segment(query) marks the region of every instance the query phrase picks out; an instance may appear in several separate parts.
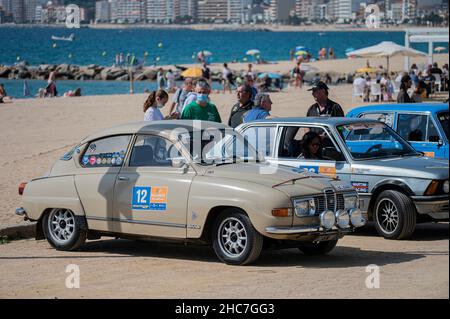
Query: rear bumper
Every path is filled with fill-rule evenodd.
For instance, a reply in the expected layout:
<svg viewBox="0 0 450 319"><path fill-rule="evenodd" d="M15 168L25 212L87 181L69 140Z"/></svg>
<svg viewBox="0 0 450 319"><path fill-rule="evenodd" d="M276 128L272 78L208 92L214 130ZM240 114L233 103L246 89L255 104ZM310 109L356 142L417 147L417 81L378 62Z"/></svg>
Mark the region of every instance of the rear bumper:
<svg viewBox="0 0 450 319"><path fill-rule="evenodd" d="M424 214L428 215L434 219L438 220L442 220L449 219L449 199L448 195L441 195L439 196L412 196L412 199L415 205L418 214Z"/></svg>

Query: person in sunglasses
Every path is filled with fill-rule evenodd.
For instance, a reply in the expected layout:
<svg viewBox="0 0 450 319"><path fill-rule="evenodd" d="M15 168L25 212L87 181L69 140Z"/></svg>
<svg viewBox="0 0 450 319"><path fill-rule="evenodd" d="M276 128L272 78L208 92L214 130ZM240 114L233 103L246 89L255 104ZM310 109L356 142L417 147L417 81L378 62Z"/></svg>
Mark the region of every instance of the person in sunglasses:
<svg viewBox="0 0 450 319"><path fill-rule="evenodd" d="M312 159L323 160L322 153L322 146L323 148L321 136L317 133L313 131L311 131L306 133L303 137L301 145L303 150L299 157L297 158L302 159Z"/></svg>

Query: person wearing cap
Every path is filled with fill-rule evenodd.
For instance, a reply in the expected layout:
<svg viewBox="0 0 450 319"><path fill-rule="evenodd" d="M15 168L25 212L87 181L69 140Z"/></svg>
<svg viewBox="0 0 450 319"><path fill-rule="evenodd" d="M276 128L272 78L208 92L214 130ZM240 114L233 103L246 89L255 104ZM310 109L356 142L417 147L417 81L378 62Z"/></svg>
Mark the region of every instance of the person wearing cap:
<svg viewBox="0 0 450 319"><path fill-rule="evenodd" d="M252 96L253 90L249 85L241 85L237 90L237 95L238 101L232 108L230 116L228 121L228 125L233 128L235 128L243 123L244 116L255 106L252 100Z"/></svg>
<svg viewBox="0 0 450 319"><path fill-rule="evenodd" d="M339 104L329 99L328 96L329 89L327 85L323 82L319 81L310 89L307 91L312 91L312 94L316 102L316 103L311 106L308 110L307 115L309 117L324 116L339 117L345 117L344 112Z"/></svg>

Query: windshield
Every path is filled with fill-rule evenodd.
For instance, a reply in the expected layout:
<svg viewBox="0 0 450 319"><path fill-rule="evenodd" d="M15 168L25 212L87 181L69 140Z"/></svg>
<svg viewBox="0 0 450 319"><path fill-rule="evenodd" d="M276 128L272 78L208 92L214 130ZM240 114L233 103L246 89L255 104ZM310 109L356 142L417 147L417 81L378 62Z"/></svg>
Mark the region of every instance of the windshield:
<svg viewBox="0 0 450 319"><path fill-rule="evenodd" d="M383 158L390 157L416 155L421 154L414 150L411 146L389 127L382 123L357 123L354 124L336 126L340 136L346 145L353 159L357 160Z"/></svg>
<svg viewBox="0 0 450 319"><path fill-rule="evenodd" d="M444 132L447 137L448 140L449 138L449 112L447 111L442 111L444 112L440 112L437 114L439 122Z"/></svg>
<svg viewBox="0 0 450 319"><path fill-rule="evenodd" d="M239 162L263 162L264 160L243 136L231 129L218 129L197 130L197 131L183 133L179 135L179 139L190 153L194 162L195 162L201 165L216 165L231 164Z"/></svg>

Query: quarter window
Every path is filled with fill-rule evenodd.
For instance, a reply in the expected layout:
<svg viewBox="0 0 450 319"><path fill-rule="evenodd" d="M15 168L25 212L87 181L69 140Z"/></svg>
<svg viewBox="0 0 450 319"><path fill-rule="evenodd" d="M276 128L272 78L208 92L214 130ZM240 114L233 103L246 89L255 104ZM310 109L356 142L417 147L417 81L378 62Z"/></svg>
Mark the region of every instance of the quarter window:
<svg viewBox="0 0 450 319"><path fill-rule="evenodd" d="M172 159L177 158L181 158L182 156L179 151L172 142L161 137L147 135L149 136L138 136L135 143L131 154L129 166L132 167L172 167Z"/></svg>
<svg viewBox="0 0 450 319"><path fill-rule="evenodd" d="M81 159L81 165L84 167L117 167L122 165L123 163L131 136L127 135L121 136L115 136L97 140L89 143L86 151Z"/></svg>
<svg viewBox="0 0 450 319"><path fill-rule="evenodd" d="M276 127L274 126L269 127L259 126L253 126L255 127L250 127L241 134L246 138L250 145L256 148L256 149L260 155L270 157L272 156L272 151L275 140Z"/></svg>
<svg viewBox="0 0 450 319"><path fill-rule="evenodd" d="M400 114L398 121L398 132L402 137L408 141L415 142L422 142L429 141L431 137L439 137L439 134L430 116L422 114Z"/></svg>

